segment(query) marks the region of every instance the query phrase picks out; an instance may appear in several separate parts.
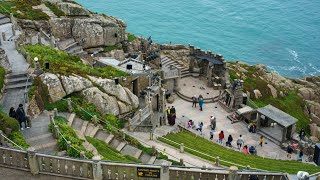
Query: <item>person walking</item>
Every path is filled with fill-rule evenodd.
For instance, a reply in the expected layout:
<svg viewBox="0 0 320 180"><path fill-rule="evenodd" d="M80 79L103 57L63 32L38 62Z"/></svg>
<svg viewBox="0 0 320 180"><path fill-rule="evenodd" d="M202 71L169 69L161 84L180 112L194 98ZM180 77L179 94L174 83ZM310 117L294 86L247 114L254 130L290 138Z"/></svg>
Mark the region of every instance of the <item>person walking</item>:
<svg viewBox="0 0 320 180"><path fill-rule="evenodd" d="M211 127L210 134L210 140L212 140L214 135L214 131L216 131L212 128Z"/></svg>
<svg viewBox="0 0 320 180"><path fill-rule="evenodd" d="M215 130L216 128L216 118L213 116L211 116L210 119L210 125L211 129Z"/></svg>
<svg viewBox="0 0 320 180"><path fill-rule="evenodd" d="M241 134L237 141L237 146L239 150L240 150L243 144L244 144L244 140L243 139Z"/></svg>
<svg viewBox="0 0 320 180"><path fill-rule="evenodd" d="M232 144L233 138L231 134L228 136L228 141L226 142L226 146L232 147L231 142Z"/></svg>
<svg viewBox="0 0 320 180"><path fill-rule="evenodd" d="M11 117L15 119L17 119L17 115L15 110L14 107L11 107L9 111L9 117Z"/></svg>
<svg viewBox="0 0 320 180"><path fill-rule="evenodd" d="M197 98L195 94L192 98L192 107L195 107L196 109L197 102Z"/></svg>
<svg viewBox="0 0 320 180"><path fill-rule="evenodd" d="M300 142L302 140L304 140L305 134L306 134L304 128L302 128L299 133Z"/></svg>
<svg viewBox="0 0 320 180"><path fill-rule="evenodd" d="M196 130L199 131L200 135L202 135L203 122L199 122L197 127Z"/></svg>
<svg viewBox="0 0 320 180"><path fill-rule="evenodd" d="M204 110L203 109L203 105L204 101L203 98L200 98L199 101L200 111Z"/></svg>
<svg viewBox="0 0 320 180"><path fill-rule="evenodd" d="M25 128L30 128L27 124L26 119L27 121L26 117L25 112L23 108L23 105L21 104L19 104L19 106L16 111L17 117L19 121L21 131L22 129L23 131L22 123L26 124L25 125Z"/></svg>
<svg viewBox="0 0 320 180"><path fill-rule="evenodd" d="M173 105L170 110L171 122L170 126L171 124L173 126L175 123L176 115L176 111Z"/></svg>
<svg viewBox="0 0 320 180"><path fill-rule="evenodd" d="M218 141L221 145L224 138L224 132L222 130L219 134L219 139Z"/></svg>
<svg viewBox="0 0 320 180"><path fill-rule="evenodd" d="M264 137L262 136L260 138L260 142L259 144L262 148L264 141Z"/></svg>

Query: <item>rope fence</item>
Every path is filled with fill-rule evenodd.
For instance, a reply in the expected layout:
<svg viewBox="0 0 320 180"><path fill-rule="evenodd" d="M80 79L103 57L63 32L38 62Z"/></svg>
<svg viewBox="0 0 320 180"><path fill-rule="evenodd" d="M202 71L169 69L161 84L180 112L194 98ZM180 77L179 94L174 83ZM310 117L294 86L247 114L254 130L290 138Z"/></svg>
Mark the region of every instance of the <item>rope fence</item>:
<svg viewBox="0 0 320 180"><path fill-rule="evenodd" d="M3 134L1 130L0 135L3 137L12 144L22 150L27 150L23 148L14 142Z"/></svg>

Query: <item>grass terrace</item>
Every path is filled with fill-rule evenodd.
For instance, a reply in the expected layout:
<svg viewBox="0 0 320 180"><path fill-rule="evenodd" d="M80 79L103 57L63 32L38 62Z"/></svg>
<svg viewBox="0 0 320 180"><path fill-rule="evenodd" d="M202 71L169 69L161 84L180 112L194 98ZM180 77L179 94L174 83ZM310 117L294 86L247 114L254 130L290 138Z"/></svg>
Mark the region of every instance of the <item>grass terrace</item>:
<svg viewBox="0 0 320 180"><path fill-rule="evenodd" d="M295 174L299 171L303 170L311 174L313 173L320 172L320 167L310 164L300 162L292 160L277 160L265 158L253 155L247 155L221 146L212 142L187 131L182 131L175 134L170 134L158 139L161 141L176 148L180 148L179 144L184 143L185 147L185 151L189 153L210 161L215 161L214 157L220 157L220 163L224 166L231 166L233 165L222 161L226 161L245 166L249 165L252 168L262 169L265 170L279 172L286 172L290 174ZM192 151L187 148L190 148L209 155L208 156ZM243 167L238 167L239 169L243 169ZM170 141L178 143L176 144ZM172 141L165 140L167 139Z"/></svg>

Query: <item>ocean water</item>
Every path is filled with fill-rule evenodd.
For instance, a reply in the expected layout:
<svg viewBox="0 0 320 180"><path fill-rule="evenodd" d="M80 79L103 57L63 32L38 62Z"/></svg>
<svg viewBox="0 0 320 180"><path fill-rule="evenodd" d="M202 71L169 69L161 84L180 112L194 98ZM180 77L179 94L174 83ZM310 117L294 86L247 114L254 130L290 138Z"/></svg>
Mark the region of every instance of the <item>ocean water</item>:
<svg viewBox="0 0 320 180"><path fill-rule="evenodd" d="M320 75L320 0L310 0L306 1L300 0L241 0L237 1L231 0L149 0L145 1L141 0L75 0L93 12L103 13L117 17L125 21L128 24L127 31L143 37L151 36L154 41L161 43L170 43L189 44L224 55L225 59L229 61L241 60L250 64L255 64L259 63L267 65L270 70L275 71L287 77L302 77L308 75Z"/></svg>

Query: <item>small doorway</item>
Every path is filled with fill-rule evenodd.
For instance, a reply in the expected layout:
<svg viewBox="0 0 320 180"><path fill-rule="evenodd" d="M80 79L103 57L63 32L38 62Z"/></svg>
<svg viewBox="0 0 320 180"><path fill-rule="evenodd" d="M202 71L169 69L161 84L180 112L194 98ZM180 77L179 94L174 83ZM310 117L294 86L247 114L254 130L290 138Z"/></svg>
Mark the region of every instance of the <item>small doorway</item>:
<svg viewBox="0 0 320 180"><path fill-rule="evenodd" d="M134 94L139 97L138 86L138 79L136 79L132 81L132 86L133 94Z"/></svg>

